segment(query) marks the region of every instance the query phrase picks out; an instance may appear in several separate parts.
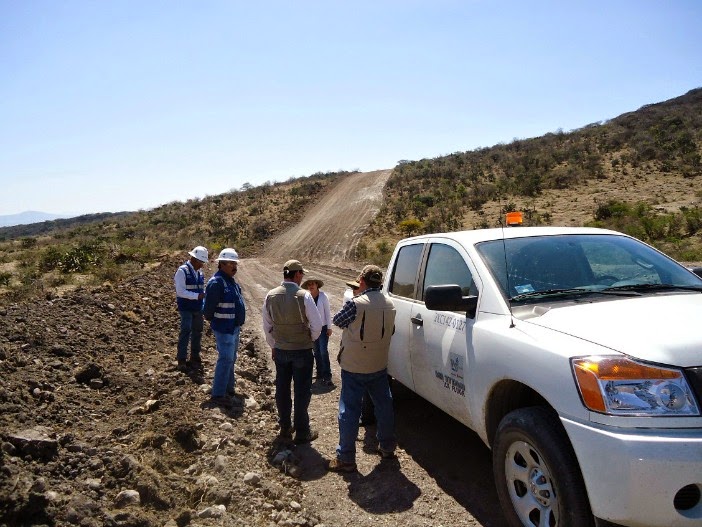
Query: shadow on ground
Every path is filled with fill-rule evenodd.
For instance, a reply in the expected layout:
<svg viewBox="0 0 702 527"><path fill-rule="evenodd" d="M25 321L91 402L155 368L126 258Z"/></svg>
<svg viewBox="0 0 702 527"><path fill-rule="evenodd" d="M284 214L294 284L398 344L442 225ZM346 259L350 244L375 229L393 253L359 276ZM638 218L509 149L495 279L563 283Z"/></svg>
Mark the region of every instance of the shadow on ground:
<svg viewBox="0 0 702 527"><path fill-rule="evenodd" d="M396 432L399 446L433 477L442 490L452 497L485 527L507 527L500 507L494 483L490 451L476 434L460 423L395 381L393 388L395 402Z"/></svg>

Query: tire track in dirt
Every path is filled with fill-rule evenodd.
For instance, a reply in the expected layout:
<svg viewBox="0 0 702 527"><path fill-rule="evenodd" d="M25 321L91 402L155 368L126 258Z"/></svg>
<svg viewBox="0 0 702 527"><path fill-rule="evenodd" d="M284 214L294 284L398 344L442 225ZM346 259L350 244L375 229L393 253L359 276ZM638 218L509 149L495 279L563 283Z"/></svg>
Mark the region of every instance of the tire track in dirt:
<svg viewBox="0 0 702 527"><path fill-rule="evenodd" d="M378 212L382 203L382 191L392 171L388 169L350 175L339 182L305 215L301 222L291 227L268 242L261 257L284 261L290 258L295 258L305 262L324 262L336 266L348 264L363 233Z"/></svg>

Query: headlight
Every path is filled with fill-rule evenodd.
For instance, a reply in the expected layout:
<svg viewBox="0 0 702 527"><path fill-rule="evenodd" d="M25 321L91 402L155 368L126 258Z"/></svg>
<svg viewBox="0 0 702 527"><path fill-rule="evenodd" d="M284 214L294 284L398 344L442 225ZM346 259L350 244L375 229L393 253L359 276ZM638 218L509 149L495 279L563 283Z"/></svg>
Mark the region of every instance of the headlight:
<svg viewBox="0 0 702 527"><path fill-rule="evenodd" d="M682 371L645 364L621 357L591 357L571 359L573 370L581 397L586 407L592 411L621 416L691 416L700 415L700 411Z"/></svg>

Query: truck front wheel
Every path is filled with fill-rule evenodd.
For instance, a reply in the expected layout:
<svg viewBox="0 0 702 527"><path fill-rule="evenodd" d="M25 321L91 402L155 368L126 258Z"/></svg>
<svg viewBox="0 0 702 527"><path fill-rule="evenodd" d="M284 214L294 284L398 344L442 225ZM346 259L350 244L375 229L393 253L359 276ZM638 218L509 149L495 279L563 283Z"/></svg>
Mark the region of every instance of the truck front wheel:
<svg viewBox="0 0 702 527"><path fill-rule="evenodd" d="M493 470L499 499L509 524L514 527L559 527L576 526L590 527L594 524L582 476L574 453L563 428L554 412L545 407L530 407L512 411L503 418L497 430L493 447Z"/></svg>

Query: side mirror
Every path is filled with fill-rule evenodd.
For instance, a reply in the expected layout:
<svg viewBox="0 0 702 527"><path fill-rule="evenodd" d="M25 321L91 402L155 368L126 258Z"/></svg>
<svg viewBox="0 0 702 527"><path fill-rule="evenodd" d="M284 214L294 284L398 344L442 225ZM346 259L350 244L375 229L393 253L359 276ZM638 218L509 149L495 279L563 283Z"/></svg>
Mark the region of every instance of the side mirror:
<svg viewBox="0 0 702 527"><path fill-rule="evenodd" d="M426 289L424 298L426 307L431 310L450 311L465 311L468 318L474 318L477 311L477 306L478 296L462 296L461 288L457 285L440 285L436 286L430 286Z"/></svg>
<svg viewBox="0 0 702 527"><path fill-rule="evenodd" d="M697 276L702 277L702 267L693 267L695 268L691 268L691 271L697 275Z"/></svg>

